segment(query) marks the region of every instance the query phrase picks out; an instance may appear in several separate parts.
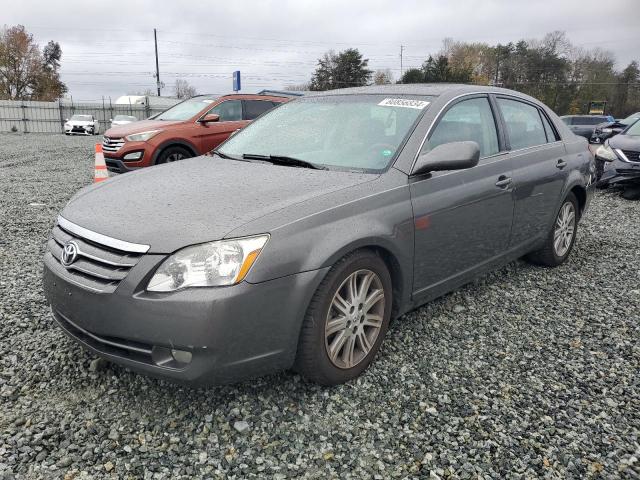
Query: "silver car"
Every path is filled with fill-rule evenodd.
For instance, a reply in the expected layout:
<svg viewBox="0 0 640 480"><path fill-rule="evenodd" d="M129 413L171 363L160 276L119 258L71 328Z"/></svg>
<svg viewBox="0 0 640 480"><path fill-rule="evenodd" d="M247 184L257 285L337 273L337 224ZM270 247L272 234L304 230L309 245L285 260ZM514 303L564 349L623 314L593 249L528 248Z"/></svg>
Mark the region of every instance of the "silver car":
<svg viewBox="0 0 640 480"><path fill-rule="evenodd" d="M591 199L595 167L585 139L575 136L553 112L530 96L499 88L442 84L376 86L325 92L296 99L270 111L233 136L209 156L190 159L115 178L81 190L60 213L45 254L44 286L55 320L67 334L98 355L146 374L187 382L228 382L292 367L311 380L325 385L340 384L360 375L375 358L391 320L466 283L478 275L523 256L542 266L558 266L567 260L574 244L578 223Z"/></svg>

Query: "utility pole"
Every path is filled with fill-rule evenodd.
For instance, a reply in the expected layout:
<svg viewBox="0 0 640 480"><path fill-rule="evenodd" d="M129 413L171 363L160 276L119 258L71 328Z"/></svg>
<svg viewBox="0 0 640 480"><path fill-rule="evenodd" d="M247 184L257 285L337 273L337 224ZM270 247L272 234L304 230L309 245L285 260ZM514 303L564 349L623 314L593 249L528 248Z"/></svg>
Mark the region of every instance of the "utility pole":
<svg viewBox="0 0 640 480"><path fill-rule="evenodd" d="M154 30L154 35L155 51L156 73L156 74L157 93L159 97L161 94L161 86L159 74L158 48L157 45L157 33L155 27Z"/></svg>
<svg viewBox="0 0 640 480"><path fill-rule="evenodd" d="M401 45L400 48L400 83L402 83L403 69L403 45Z"/></svg>

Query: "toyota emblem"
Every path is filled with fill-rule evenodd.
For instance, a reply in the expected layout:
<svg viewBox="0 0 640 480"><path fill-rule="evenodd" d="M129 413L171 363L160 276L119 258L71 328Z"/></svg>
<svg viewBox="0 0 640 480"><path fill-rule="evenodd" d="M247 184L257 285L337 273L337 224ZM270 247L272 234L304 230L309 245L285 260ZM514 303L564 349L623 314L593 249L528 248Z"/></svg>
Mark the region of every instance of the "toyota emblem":
<svg viewBox="0 0 640 480"><path fill-rule="evenodd" d="M78 255L78 248L77 244L73 241L68 241L64 246L61 257L61 261L62 265L67 266L71 265L76 259Z"/></svg>

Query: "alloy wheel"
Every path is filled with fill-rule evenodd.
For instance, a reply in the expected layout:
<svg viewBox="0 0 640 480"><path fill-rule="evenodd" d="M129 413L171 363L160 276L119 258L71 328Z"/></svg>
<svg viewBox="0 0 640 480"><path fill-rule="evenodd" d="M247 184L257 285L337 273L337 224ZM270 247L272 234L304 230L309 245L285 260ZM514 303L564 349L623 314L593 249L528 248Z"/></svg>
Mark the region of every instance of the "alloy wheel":
<svg viewBox="0 0 640 480"><path fill-rule="evenodd" d="M561 208L556 221L554 235L553 245L555 254L559 257L562 257L567 254L571 246L575 232L575 227L576 215L575 208L572 202L566 202Z"/></svg>
<svg viewBox="0 0 640 480"><path fill-rule="evenodd" d="M166 161L168 162L172 162L181 160L185 158L185 156L181 153L177 152L169 155L167 157Z"/></svg>
<svg viewBox="0 0 640 480"><path fill-rule="evenodd" d="M333 365L342 369L347 369L355 367L367 356L374 346L382 328L385 308L385 295L383 285L379 275L369 270L363 269L351 273L341 284L334 295L326 318L325 329L325 347L329 358Z"/></svg>

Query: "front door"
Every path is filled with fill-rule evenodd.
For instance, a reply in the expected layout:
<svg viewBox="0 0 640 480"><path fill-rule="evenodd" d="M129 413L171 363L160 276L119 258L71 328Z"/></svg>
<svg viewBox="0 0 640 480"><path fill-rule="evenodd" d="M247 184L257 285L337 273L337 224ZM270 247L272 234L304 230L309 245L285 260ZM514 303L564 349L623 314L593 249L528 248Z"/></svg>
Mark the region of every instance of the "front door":
<svg viewBox="0 0 640 480"><path fill-rule="evenodd" d="M219 121L206 123L207 124L198 123L195 125L197 142L201 153L205 153L214 149L231 135L235 131L245 126L250 122L243 120L242 112L242 100L225 100L212 108L205 114L217 114L219 117Z"/></svg>
<svg viewBox="0 0 640 480"><path fill-rule="evenodd" d="M458 141L476 141L480 147L481 157L478 166L468 169L455 171L435 172L429 176L413 179L410 189L414 213L415 234L414 271L414 295L419 296L458 278L500 256L507 250L512 223L514 203L512 195L511 164L507 154L501 151L493 109L485 95L462 99L449 107L439 119L421 153L425 152L441 144Z"/></svg>

